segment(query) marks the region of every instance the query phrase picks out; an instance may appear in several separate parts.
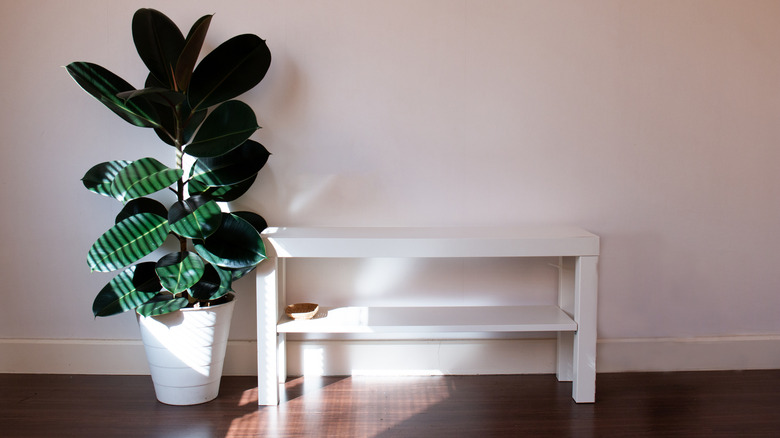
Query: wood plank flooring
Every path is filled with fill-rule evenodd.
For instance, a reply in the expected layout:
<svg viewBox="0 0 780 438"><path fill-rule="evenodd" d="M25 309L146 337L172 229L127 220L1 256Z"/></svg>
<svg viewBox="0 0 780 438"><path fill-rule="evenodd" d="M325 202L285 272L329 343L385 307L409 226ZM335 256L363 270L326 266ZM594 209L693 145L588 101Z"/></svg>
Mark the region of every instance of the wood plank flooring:
<svg viewBox="0 0 780 438"><path fill-rule="evenodd" d="M0 374L0 436L8 438L27 437L155 437L178 438L247 437L695 437L780 437L780 370L758 371L598 374L596 404L575 404L570 397L571 383L558 383L553 375L496 376L296 378L287 382L280 406L258 407L255 377L224 377L219 399L206 404L188 407L167 406L156 401L149 376L89 376Z"/></svg>

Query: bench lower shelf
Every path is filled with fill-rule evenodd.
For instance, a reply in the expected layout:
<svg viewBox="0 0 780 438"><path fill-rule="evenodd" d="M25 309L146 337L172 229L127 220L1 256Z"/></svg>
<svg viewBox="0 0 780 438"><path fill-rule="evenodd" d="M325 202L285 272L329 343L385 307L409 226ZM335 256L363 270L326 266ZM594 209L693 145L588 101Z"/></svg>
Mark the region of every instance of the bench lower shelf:
<svg viewBox="0 0 780 438"><path fill-rule="evenodd" d="M577 331L577 323L557 306L497 306L463 307L322 307L314 318L307 320L293 320L284 314L277 325L277 333L398 333L491 332L532 332Z"/></svg>

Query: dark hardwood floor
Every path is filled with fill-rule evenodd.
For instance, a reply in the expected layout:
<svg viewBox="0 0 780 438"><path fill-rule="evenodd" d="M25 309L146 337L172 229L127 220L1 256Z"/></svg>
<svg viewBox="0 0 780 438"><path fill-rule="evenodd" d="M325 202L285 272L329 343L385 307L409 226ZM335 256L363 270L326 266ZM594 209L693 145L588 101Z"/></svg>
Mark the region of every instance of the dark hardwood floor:
<svg viewBox="0 0 780 438"><path fill-rule="evenodd" d="M571 384L557 382L553 375L368 378L296 378L287 382L280 406L258 407L255 377L225 377L218 400L192 407L169 406L156 402L149 376L0 375L0 437L154 437L179 438L244 437L570 437L780 437L780 370L773 371L598 374L596 404L575 404L570 397Z"/></svg>

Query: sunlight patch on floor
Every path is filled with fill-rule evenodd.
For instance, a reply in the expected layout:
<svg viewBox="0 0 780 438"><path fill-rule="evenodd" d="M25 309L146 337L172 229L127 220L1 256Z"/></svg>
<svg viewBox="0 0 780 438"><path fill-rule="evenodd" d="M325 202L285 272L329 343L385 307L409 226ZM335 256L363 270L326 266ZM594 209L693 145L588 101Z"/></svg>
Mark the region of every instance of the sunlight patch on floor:
<svg viewBox="0 0 780 438"><path fill-rule="evenodd" d="M287 383L288 394L303 391L277 406L262 406L255 411L235 419L231 423L227 437L254 436L285 436L293 431L301 436L348 436L377 437L430 409L449 398L455 388L438 377L429 375L430 370L425 370L425 377L373 376L356 376L324 381L315 377L299 378ZM252 388L243 392L240 402L242 406L257 403L257 388ZM442 383L431 385L431 381Z"/></svg>

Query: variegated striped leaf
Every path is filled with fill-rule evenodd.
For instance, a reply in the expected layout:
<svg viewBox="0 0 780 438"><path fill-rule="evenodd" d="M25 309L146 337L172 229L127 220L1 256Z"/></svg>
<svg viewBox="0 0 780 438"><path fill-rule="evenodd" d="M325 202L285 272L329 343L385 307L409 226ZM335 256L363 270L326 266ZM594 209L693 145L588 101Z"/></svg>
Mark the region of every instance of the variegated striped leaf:
<svg viewBox="0 0 780 438"><path fill-rule="evenodd" d="M188 192L190 195L205 194L210 198L218 202L230 202L237 199L248 191L257 179L257 174L234 185L227 185L210 187L191 179L188 184Z"/></svg>
<svg viewBox="0 0 780 438"><path fill-rule="evenodd" d="M116 95L120 93L135 90L135 88L124 80L100 65L86 62L74 62L66 66L66 70L71 76L84 90L126 121L136 126L156 128L160 126L159 116L149 102L141 100L126 101Z"/></svg>
<svg viewBox="0 0 780 438"><path fill-rule="evenodd" d="M97 317L109 316L133 309L145 303L155 296L162 289L154 269L155 262L145 262L131 267L123 271L112 279L98 294L93 303L93 314Z"/></svg>
<svg viewBox="0 0 780 438"><path fill-rule="evenodd" d="M136 311L139 315L148 317L173 312L181 309L187 306L189 302L187 298L173 298L173 296L169 294L158 294L157 298L152 300L151 301L136 308Z"/></svg>
<svg viewBox="0 0 780 438"><path fill-rule="evenodd" d="M112 184L111 189L114 196L122 202L126 202L132 199L148 195L168 187L177 182L184 172L180 169L173 169L169 168L154 158L143 158L133 162L121 170L117 175Z"/></svg>
<svg viewBox="0 0 780 438"><path fill-rule="evenodd" d="M168 211L162 203L154 199L141 197L132 200L125 204L121 211L117 215L115 219L115 223L121 222L122 220L140 213L152 213L164 217L168 217Z"/></svg>
<svg viewBox="0 0 780 438"><path fill-rule="evenodd" d="M140 213L123 220L100 236L89 250L87 260L92 271L108 272L122 268L137 261L160 247L165 240L170 230L167 218L151 213Z"/></svg>
<svg viewBox="0 0 780 438"><path fill-rule="evenodd" d="M173 232L183 237L194 239L204 239L214 233L219 226L222 220L220 207L216 202L203 196L194 196L186 200L178 202L171 206L168 215L170 225Z"/></svg>
<svg viewBox="0 0 780 438"><path fill-rule="evenodd" d="M221 297L232 290L232 272L218 267L212 264L206 264L204 273L199 282L191 287L190 292L193 298L204 301L207 300L213 300Z"/></svg>
<svg viewBox="0 0 780 438"><path fill-rule="evenodd" d="M169 254L160 259L157 263L155 270L163 287L174 294L182 292L188 289L200 280L203 274L205 267L205 262L197 254L184 251Z"/></svg>
<svg viewBox="0 0 780 438"><path fill-rule="evenodd" d="M111 191L111 186L115 177L120 171L132 162L124 160L115 160L113 161L104 162L94 166L88 170L82 179L84 186L89 190L95 193L111 197L115 197Z"/></svg>

